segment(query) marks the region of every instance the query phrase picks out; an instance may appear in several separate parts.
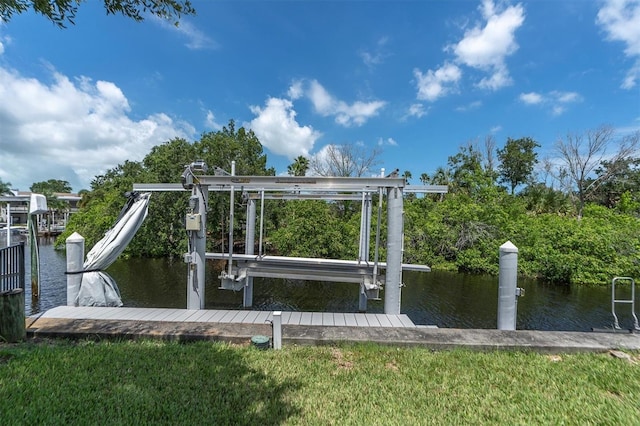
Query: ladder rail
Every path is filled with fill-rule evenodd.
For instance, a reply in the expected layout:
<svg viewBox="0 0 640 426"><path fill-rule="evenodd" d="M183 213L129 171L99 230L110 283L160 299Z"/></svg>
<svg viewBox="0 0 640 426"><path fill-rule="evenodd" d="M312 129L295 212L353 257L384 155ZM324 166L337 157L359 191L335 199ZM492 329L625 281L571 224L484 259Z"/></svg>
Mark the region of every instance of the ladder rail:
<svg viewBox="0 0 640 426"><path fill-rule="evenodd" d="M612 287L611 308L612 314L614 318L614 329L620 329L618 317L616 314L616 304L631 304L631 313L633 318L634 326L633 324L635 330L640 330L640 325L637 316L635 312L635 280L630 277L615 277L612 281ZM630 282L631 286L631 299L616 299L616 285L618 281L626 281Z"/></svg>

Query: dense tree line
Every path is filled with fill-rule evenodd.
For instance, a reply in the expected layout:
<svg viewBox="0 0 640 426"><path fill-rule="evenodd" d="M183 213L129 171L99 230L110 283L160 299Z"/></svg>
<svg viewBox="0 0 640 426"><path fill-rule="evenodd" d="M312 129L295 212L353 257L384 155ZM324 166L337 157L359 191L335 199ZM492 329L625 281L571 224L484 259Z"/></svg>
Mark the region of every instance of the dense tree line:
<svg viewBox="0 0 640 426"><path fill-rule="evenodd" d="M179 183L186 166L197 159L204 160L210 169L219 168L230 172L232 160L236 162L236 175L273 175L275 170L266 166L267 158L258 139L253 132L243 128L235 129L235 122L231 121L222 130L203 134L199 140L192 143L180 138L173 139L152 149L140 162L128 161L94 178L89 191L84 194L80 211L72 216L66 231L57 241L61 245L68 234L76 231L85 237L87 247L92 247L113 224L126 200L126 193L132 191L133 183ZM127 255L148 257L181 256L186 250L186 238L184 220L188 205L189 192L157 192L152 195L149 207L149 215L126 251ZM228 195L211 192L209 198L207 227L210 233L208 250L223 251L228 227L229 204ZM243 208L236 208L236 223L239 235L244 219ZM241 193L235 198L238 206L242 203Z"/></svg>
<svg viewBox="0 0 640 426"><path fill-rule="evenodd" d="M498 247L509 239L520 249L519 268L522 274L559 283L607 283L616 275L640 276L638 218L640 214L640 159L637 155L640 132L618 139L605 126L558 142L556 159L539 160L536 150L540 145L530 138L508 139L502 148L497 148L492 138L487 138L483 147L469 142L432 174L421 173L421 184L447 184L448 194L405 195L405 214L404 261L471 273L498 273ZM94 179L84 196L81 212L73 216L66 233L77 231L84 235L89 248L112 225L134 183L179 182L185 165L202 158L210 166L230 170L231 160L236 161L237 175L273 175L259 141L253 132L239 128L231 121L221 131L203 134L199 140L192 143L182 139L174 139L156 147L140 162L126 162ZM295 256L353 259L358 256L358 237L360 230L360 207L358 202L294 201L268 200L265 207L265 249L267 253ZM148 218L126 252L130 256L181 256L186 250L184 219L189 193L165 192L152 195ZM375 156L355 155L351 147L334 146L331 156L310 159L300 156L287 168L290 175L303 176L316 170L339 170L335 164L323 164L319 161L352 164L343 175L372 173L366 169L377 162ZM208 251L224 251L228 229L229 195L211 192L208 209ZM237 245L243 240L244 212L242 195L238 194L236 200ZM381 253L384 260L385 219L381 217ZM593 133L606 138L606 144L592 144ZM412 173L405 171L403 175L408 180Z"/></svg>

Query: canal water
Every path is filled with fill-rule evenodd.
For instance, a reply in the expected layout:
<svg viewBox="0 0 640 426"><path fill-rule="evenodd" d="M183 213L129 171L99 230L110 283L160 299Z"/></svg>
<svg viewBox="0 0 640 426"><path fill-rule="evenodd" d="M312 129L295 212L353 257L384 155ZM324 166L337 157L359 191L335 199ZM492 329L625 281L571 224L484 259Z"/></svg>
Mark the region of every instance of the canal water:
<svg viewBox="0 0 640 426"><path fill-rule="evenodd" d="M417 324L454 328L497 328L498 277L480 276L438 271L428 273L408 272L403 273L402 310ZM517 329L587 331L593 327L600 328L612 327L610 284L598 287L558 286L545 284L537 281L519 279L518 286L525 289L525 296L519 299L517 311ZM125 307L151 307L186 308L186 266L181 260L153 259L117 260L107 271L118 283ZM358 284L315 282L280 279L256 279L254 281L254 309L261 310L323 311L332 312L358 312ZM29 283L26 292L26 314L32 315L66 303L65 252L54 250L52 240L40 239L41 276L41 297L36 301L32 301ZM242 293L219 289L218 271L207 264L206 309L242 309ZM618 310L621 327L628 328L633 325L629 305L621 305ZM368 312L383 313L384 301L369 301ZM622 287L618 298L629 298L628 288Z"/></svg>

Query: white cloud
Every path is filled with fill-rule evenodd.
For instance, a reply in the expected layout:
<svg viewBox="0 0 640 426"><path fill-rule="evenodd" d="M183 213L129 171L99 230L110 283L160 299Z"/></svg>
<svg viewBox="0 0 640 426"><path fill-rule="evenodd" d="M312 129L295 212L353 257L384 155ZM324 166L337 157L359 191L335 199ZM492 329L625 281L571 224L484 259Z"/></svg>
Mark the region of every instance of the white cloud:
<svg viewBox="0 0 640 426"><path fill-rule="evenodd" d="M456 108L457 111L464 112L477 109L481 107L482 105L482 101L477 100L470 103L466 105L460 106Z"/></svg>
<svg viewBox="0 0 640 426"><path fill-rule="evenodd" d="M362 50L359 54L364 63L367 67L372 68L377 65L381 64L388 55L385 48L388 42L388 37L383 37L378 40L374 49L370 51L366 50Z"/></svg>
<svg viewBox="0 0 640 426"><path fill-rule="evenodd" d="M421 100L434 101L443 96L457 89L456 85L462 75L462 71L454 64L446 63L435 71L429 69L425 75L418 69L414 69L414 75L417 80L417 86L418 90L417 99Z"/></svg>
<svg viewBox="0 0 640 426"><path fill-rule="evenodd" d="M224 127L219 123L217 122L214 114L211 110L207 110L206 112L205 125L207 128L212 129L216 131L220 130Z"/></svg>
<svg viewBox="0 0 640 426"><path fill-rule="evenodd" d="M524 8L520 5L510 6L499 12L492 0L484 0L481 7L482 13L486 22L485 26L477 25L471 29L466 31L462 40L456 44L448 47L454 52L458 61L470 67L490 72L490 76L481 80L478 86L485 89L496 90L511 84L512 82L505 64L505 59L517 51L518 45L515 39L515 32L524 22Z"/></svg>
<svg viewBox="0 0 640 426"><path fill-rule="evenodd" d="M139 161L149 152L152 147L177 136L190 138L196 130L188 123L175 121L164 113L154 114L140 120L134 120L129 117L131 109L128 101L121 89L111 82L103 81L93 82L90 78L82 77L74 81L59 73L53 72L53 82L47 84L33 78L27 78L14 71L0 68L0 153L0 178L24 190L34 182L50 179L67 180L76 190L89 187L89 183L95 176L128 160Z"/></svg>
<svg viewBox="0 0 640 426"><path fill-rule="evenodd" d="M187 39L185 46L192 50L213 49L218 48L218 44L202 31L189 22L184 19L181 20L178 26L164 19L153 16L152 20L165 29L176 32Z"/></svg>
<svg viewBox="0 0 640 426"><path fill-rule="evenodd" d="M533 104L538 104L542 102L543 100L543 96L539 94L534 92L529 92L531 93L524 93L520 94L519 98L523 103L532 105Z"/></svg>
<svg viewBox="0 0 640 426"><path fill-rule="evenodd" d="M393 138L389 138L383 139L385 138L379 138L378 141L378 146L386 146L384 145L393 146L397 146L398 144Z"/></svg>
<svg viewBox="0 0 640 426"><path fill-rule="evenodd" d="M296 80L298 81L294 81L288 90L287 94L291 100L296 100L300 98L304 95L303 82L300 80Z"/></svg>
<svg viewBox="0 0 640 426"><path fill-rule="evenodd" d="M415 103L410 106L407 112L407 116L416 116L414 117L420 118L428 113L425 109L423 104L419 103Z"/></svg>
<svg viewBox="0 0 640 426"><path fill-rule="evenodd" d="M251 122L245 125L253 130L260 140L262 144L275 154L284 155L291 159L300 155L307 156L321 134L310 126L301 126L296 120L296 113L290 100L269 97L264 108L256 106L250 106L251 111L257 116Z"/></svg>
<svg viewBox="0 0 640 426"><path fill-rule="evenodd" d="M575 92L552 91L545 95L534 92L519 94L519 100L525 104L530 105L543 105L549 107L552 114L557 116L562 114L566 111L569 104L577 103L582 101L582 96Z"/></svg>
<svg viewBox="0 0 640 426"><path fill-rule="evenodd" d="M621 87L627 89L635 87L637 79L640 78L640 0L606 0L598 13L596 21L605 31L608 40L623 42L626 46L624 51L627 57L634 59L634 63L627 73L622 83Z"/></svg>
<svg viewBox="0 0 640 426"><path fill-rule="evenodd" d="M480 88L495 91L501 88L512 84L512 80L509 75L508 71L504 66L499 68L495 69L492 75L484 78L476 85Z"/></svg>
<svg viewBox="0 0 640 426"><path fill-rule="evenodd" d="M523 5L509 6L505 8L499 7L491 0L484 0L480 8L485 22L465 31L464 36L459 42L445 47L445 51L453 52L455 56L455 64L447 61L440 68L422 73L419 69L414 69L414 75L417 80L417 99L422 100L432 101L457 91L457 83L462 79L462 71L459 65L464 65L490 74L475 84L480 88L494 91L512 84L512 80L505 62L507 57L515 53L519 47L515 38L515 32L524 22L525 17Z"/></svg>
<svg viewBox="0 0 640 426"><path fill-rule="evenodd" d="M306 93L308 98L312 103L316 112L324 116L335 116L335 122L343 126L348 127L352 125L361 126L370 118L378 115L379 111L387 104L383 101L373 101L367 102L359 101L349 104L334 97L316 80L312 80Z"/></svg>

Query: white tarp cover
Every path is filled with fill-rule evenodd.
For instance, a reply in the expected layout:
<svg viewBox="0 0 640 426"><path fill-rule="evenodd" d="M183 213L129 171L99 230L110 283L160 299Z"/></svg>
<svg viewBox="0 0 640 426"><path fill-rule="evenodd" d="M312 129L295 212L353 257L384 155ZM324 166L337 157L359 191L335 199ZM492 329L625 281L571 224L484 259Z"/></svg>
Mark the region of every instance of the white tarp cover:
<svg viewBox="0 0 640 426"><path fill-rule="evenodd" d="M106 232L104 237L98 241L87 255L82 269L86 271L98 270L93 272L83 272L82 280L76 302L76 306L113 306L118 307L123 305L117 285L113 279L103 270L109 267L124 250L132 239L146 217L148 209L148 204L151 193L132 193L113 227Z"/></svg>

